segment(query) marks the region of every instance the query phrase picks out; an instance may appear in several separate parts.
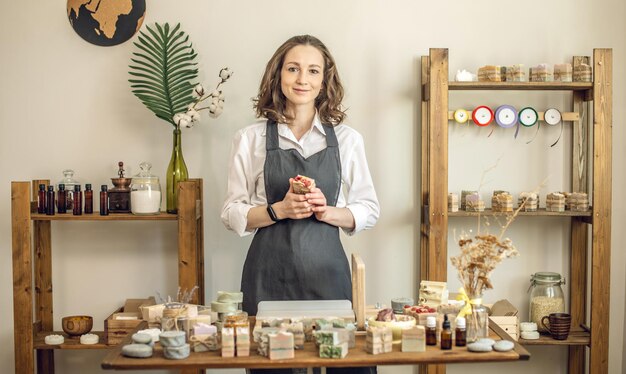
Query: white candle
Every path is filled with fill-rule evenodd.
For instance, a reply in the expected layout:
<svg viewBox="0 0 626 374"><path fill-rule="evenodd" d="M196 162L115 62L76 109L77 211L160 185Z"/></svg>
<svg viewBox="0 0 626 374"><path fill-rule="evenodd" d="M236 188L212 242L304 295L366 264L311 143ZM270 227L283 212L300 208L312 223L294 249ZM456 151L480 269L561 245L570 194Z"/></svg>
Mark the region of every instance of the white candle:
<svg viewBox="0 0 626 374"><path fill-rule="evenodd" d="M160 212L161 195L161 191L145 190L139 190L137 191L131 191L131 212L134 214L156 214Z"/></svg>

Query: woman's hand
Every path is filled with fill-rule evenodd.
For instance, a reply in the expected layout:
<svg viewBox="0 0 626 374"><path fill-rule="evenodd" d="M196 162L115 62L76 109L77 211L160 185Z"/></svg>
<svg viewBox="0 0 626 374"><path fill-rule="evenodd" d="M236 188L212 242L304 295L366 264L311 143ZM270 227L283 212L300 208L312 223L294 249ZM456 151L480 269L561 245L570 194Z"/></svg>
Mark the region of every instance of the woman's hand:
<svg viewBox="0 0 626 374"><path fill-rule="evenodd" d="M276 202L272 206L279 219L283 219L287 218L294 219L301 219L308 218L313 215L313 208L310 202L307 201L306 195L295 194L293 190L293 184L294 178L289 178L290 187L282 201Z"/></svg>
<svg viewBox="0 0 626 374"><path fill-rule="evenodd" d="M311 189L311 192L304 195L308 203L312 206L312 210L316 217L317 221L325 221L328 211L327 201L325 196L321 189L315 187Z"/></svg>

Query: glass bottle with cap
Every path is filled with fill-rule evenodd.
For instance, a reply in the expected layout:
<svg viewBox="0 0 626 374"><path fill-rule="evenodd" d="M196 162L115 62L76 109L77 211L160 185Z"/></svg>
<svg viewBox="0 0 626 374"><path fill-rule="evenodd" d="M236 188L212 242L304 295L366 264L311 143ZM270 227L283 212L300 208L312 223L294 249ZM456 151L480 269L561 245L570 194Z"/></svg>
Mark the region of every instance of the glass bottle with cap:
<svg viewBox="0 0 626 374"><path fill-rule="evenodd" d="M426 345L437 345L436 319L434 316L429 316L427 317L426 326Z"/></svg>
<svg viewBox="0 0 626 374"><path fill-rule="evenodd" d="M80 185L78 181L74 179L74 170L70 169L66 169L62 171L64 176L62 180L57 183L59 184L63 184L67 192L66 195L66 211L73 211L74 193L74 185Z"/></svg>
<svg viewBox="0 0 626 374"><path fill-rule="evenodd" d="M85 184L84 199L84 213L87 214L92 214L93 212L93 194L92 185L90 184Z"/></svg>
<svg viewBox="0 0 626 374"><path fill-rule="evenodd" d="M67 192L65 189L65 185L63 184L59 184L58 186L57 199L57 212L60 213L66 213L67 209L67 202L66 204L67 196Z"/></svg>
<svg viewBox="0 0 626 374"><path fill-rule="evenodd" d="M566 283L559 273L549 272L537 272L531 276L529 291L530 293L529 320L536 323L538 327L538 331L546 331L541 322L542 317L547 316L552 313L561 313L565 312L564 294L561 285Z"/></svg>
<svg viewBox="0 0 626 374"><path fill-rule="evenodd" d="M140 172L132 178L132 182L130 186L131 192L131 213L140 215L159 214L161 202L161 189L158 177L151 174L150 170L152 165L147 162L142 162L140 165Z"/></svg>

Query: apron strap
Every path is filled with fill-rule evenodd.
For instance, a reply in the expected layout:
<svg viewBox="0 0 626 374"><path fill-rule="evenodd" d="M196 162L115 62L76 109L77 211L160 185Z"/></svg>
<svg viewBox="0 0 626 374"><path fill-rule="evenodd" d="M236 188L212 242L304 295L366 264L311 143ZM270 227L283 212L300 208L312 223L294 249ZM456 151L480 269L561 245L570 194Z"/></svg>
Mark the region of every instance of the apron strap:
<svg viewBox="0 0 626 374"><path fill-rule="evenodd" d="M279 141L277 125L276 121L268 119L266 123L266 151L275 150L279 149Z"/></svg>
<svg viewBox="0 0 626 374"><path fill-rule="evenodd" d="M327 147L338 147L338 141L335 134L334 127L330 125L323 124L324 129L326 133L326 137Z"/></svg>

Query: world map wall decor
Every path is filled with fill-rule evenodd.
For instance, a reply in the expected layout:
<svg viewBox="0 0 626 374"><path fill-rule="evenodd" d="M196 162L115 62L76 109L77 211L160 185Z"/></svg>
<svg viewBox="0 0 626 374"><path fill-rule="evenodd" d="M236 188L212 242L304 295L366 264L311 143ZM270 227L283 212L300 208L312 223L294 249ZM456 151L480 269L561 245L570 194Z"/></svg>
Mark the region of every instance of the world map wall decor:
<svg viewBox="0 0 626 374"><path fill-rule="evenodd" d="M138 31L142 24L145 16L146 4L145 0L67 0L67 12L69 21L76 33L89 43L101 46L111 46L123 43L128 40Z"/></svg>

